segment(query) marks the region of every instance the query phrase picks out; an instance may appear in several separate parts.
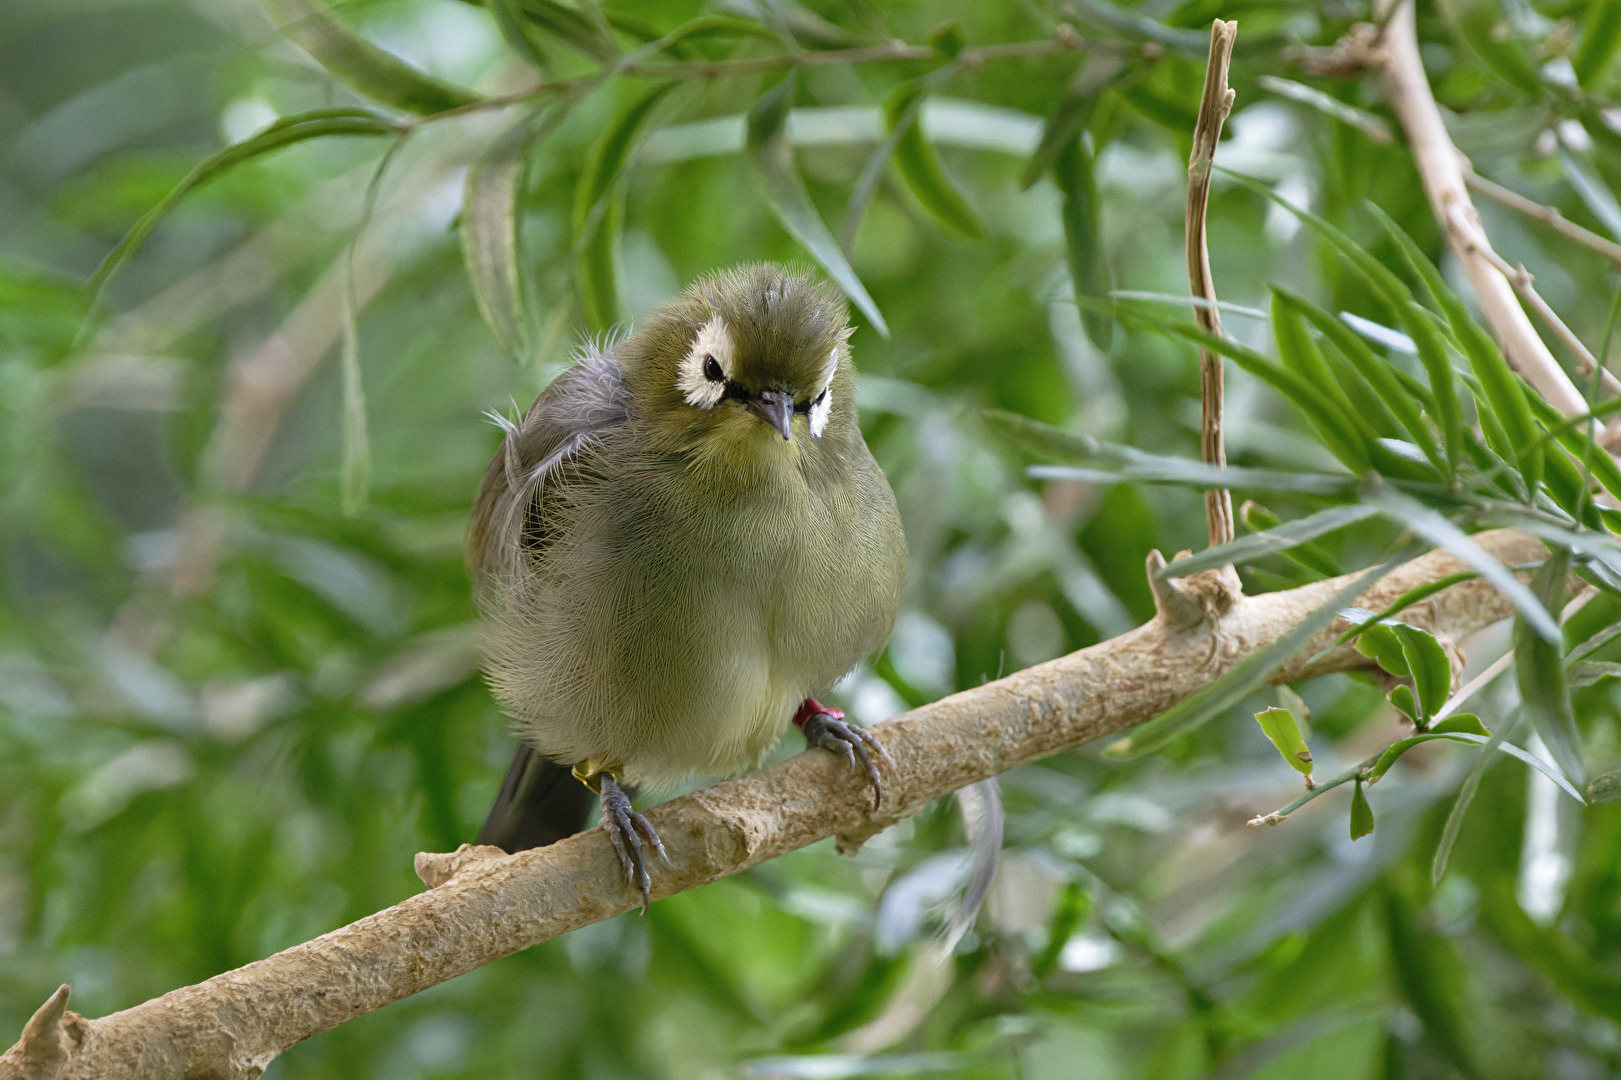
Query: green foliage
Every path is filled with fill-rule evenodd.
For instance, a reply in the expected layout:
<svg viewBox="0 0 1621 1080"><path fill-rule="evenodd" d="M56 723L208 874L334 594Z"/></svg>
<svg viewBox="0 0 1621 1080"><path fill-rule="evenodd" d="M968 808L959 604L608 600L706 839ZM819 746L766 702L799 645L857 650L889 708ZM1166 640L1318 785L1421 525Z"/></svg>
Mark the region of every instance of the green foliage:
<svg viewBox="0 0 1621 1080"><path fill-rule="evenodd" d="M1312 772L1313 760L1307 744L1291 711L1287 709L1274 707L1255 714L1255 718L1267 737L1289 766L1309 777Z"/></svg>
<svg viewBox="0 0 1621 1080"><path fill-rule="evenodd" d="M1205 545L1203 490L1232 488L1248 532L1164 567L1164 582L1233 564L1251 595L1336 578L1307 622L1261 653L1202 656L1227 674L1106 754L1092 747L1007 773L1008 852L989 907L944 971L922 969L963 842L950 806L934 807L845 858L823 844L535 948L307 1041L270 1068L274 1077L1076 1076L1596 1076L1620 1074L1621 610L1620 472L1587 420L1562 417L1520 379L1443 260L1442 240L1375 76L1323 77L1303 64L1370 11L1312 3L1052 4L438 0L369 4L266 0L280 33L178 0L90 7L25 0L0 21L0 218L0 1044L63 979L84 1013L99 1016L301 942L419 892L410 857L472 838L513 745L477 674L478 637L459 548L468 505L498 436L481 414L526 405L585 336L640 317L698 273L752 259L811 260L859 309L860 419L904 512L914 575L891 646L832 695L864 723L1125 632L1154 614L1144 558ZM1477 170L1600 232L1621 223L1616 4L1450 0L1420 12L1423 55L1454 136ZM1183 185L1211 18L1239 19L1234 104L1210 199L1210 257L1228 336L1199 332L1184 301ZM1617 276L1596 254L1482 201L1484 227L1588 344L1601 342ZM1482 683L1494 644L1468 641L1462 676L1422 616L1449 585L1500 589L1517 603L1513 659ZM1198 346L1228 357L1227 468L1198 461ZM1428 547L1448 548L1466 568L1367 612L1350 605L1385 568ZM1360 650L1367 670L1268 689L1281 665L1314 647ZM1530 530L1550 546L1540 565L1503 569L1470 536L1498 524ZM1290 766L1328 776L1307 793L1255 734L1252 715ZM1277 829L1244 829L1248 815L1281 803Z"/></svg>

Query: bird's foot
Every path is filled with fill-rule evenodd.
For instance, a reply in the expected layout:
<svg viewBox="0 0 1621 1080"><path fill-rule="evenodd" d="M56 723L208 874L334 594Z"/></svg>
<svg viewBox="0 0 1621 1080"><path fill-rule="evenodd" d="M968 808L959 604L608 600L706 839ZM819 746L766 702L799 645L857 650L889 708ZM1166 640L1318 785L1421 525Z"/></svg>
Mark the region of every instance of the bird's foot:
<svg viewBox="0 0 1621 1080"><path fill-rule="evenodd" d="M661 840L645 817L633 809L630 798L619 785L611 773L599 773L600 789L601 823L613 843L631 888L640 895L642 915L647 913L651 881L647 863L647 851L650 847L668 867L669 860Z"/></svg>
<svg viewBox="0 0 1621 1080"><path fill-rule="evenodd" d="M880 741L865 729L845 721L843 711L822 704L813 698L806 698L795 714L793 722L802 732L809 747L821 747L844 756L852 773L860 761L874 790L874 811L879 808L882 793L881 778L877 763L879 758L894 768L895 763Z"/></svg>

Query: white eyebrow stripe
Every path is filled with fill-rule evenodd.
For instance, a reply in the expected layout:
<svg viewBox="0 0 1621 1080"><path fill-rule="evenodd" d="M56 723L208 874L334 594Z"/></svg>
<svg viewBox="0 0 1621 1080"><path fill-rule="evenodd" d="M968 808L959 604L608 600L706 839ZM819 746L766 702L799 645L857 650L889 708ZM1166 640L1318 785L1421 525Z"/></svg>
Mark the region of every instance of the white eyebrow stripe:
<svg viewBox="0 0 1621 1080"><path fill-rule="evenodd" d="M725 380L718 382L709 379L705 372L708 359L714 358L726 379L730 379L733 373L735 348L731 333L719 314L715 314L699 328L692 346L680 366L677 385L687 403L701 409L711 409L721 401L725 392Z"/></svg>

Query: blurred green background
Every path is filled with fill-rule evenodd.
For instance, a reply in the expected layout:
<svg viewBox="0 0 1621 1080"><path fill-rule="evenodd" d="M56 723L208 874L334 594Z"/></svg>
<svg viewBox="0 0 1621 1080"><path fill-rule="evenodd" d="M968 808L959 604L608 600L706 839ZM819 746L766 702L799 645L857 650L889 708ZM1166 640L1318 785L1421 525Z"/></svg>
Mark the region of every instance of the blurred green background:
<svg viewBox="0 0 1621 1080"><path fill-rule="evenodd" d="M743 119L782 69L681 76L670 93L623 65L704 62L911 42L921 59L803 64L785 133L803 189L889 324L887 339L857 313L862 425L901 502L913 561L904 610L888 653L844 683L835 699L865 722L1115 635L1152 616L1144 556L1205 545L1197 490L1028 478L1025 456L982 425L987 406L1167 455L1198 458L1198 372L1193 346L1075 301L1124 291L1181 294L1185 167L1212 16L1239 19L1235 109L1218 160L1336 223L1391 267L1401 260L1363 204L1382 206L1460 286L1373 76L1315 77L1310 61L1370 11L1361 2L960 0L490 0L383 0L322 8L244 0L3 0L0 20L0 1044L62 980L85 1015L103 1015L301 942L419 891L411 855L471 840L513 746L481 680L460 542L469 502L499 435L484 413L528 405L586 334L645 313L702 271L760 257L808 262L743 149ZM1005 862L977 928L941 968L924 948L962 871L960 825L948 802L842 858L826 843L537 947L307 1041L270 1067L274 1078L884 1076L1071 1078L1603 1077L1621 1075L1621 807L1581 808L1506 756L1490 764L1439 886L1429 876L1443 821L1476 752L1442 744L1417 749L1371 794L1379 829L1353 844L1341 789L1272 830L1244 827L1300 790L1250 715L1271 703L1308 708L1319 777L1375 752L1403 731L1371 678L1336 676L1261 695L1147 759L1119 764L1086 749L1008 774ZM1423 56L1458 142L1479 170L1603 234L1621 236L1617 7L1602 0L1456 0L1420 10ZM1277 282L1337 312L1384 318L1367 284L1286 211L1219 177L1211 202L1210 255L1222 299L1264 309ZM1602 257L1487 203L1486 227L1585 341L1598 342L1617 276ZM1315 428L1260 380L1228 367L1228 451L1235 464L1339 469ZM314 109L315 137L210 173L120 267L92 312L85 283L125 232L208 155ZM1621 758L1613 674L1601 673L1573 696L1590 768ZM1390 552L1401 528L1373 519L1319 541L1324 559L1353 570ZM599 74L557 96L423 120L460 101ZM892 166L873 152L917 85L931 92ZM1251 592L1318 576L1276 555L1239 566ZM1047 42L1025 56L951 65L958 47ZM1518 716L1512 678L1475 704L1491 726ZM1053 115L1081 137L1026 170ZM1268 352L1266 321L1231 311L1229 334ZM1500 627L1465 645L1474 672L1508 645ZM1064 26L1115 45L1084 54L1051 46ZM1186 307L1137 300L1160 318L1186 320ZM1267 496L1284 519L1313 507ZM497 257L515 235L517 277Z"/></svg>

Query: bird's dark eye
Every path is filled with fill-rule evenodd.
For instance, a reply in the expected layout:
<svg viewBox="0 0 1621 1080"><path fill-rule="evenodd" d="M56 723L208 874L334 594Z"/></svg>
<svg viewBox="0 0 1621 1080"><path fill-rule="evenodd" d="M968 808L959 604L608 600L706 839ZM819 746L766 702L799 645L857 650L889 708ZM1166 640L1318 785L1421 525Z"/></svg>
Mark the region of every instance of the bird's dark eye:
<svg viewBox="0 0 1621 1080"><path fill-rule="evenodd" d="M706 355L704 362L704 375L710 382L724 382L725 378L723 371L715 358L711 355Z"/></svg>
<svg viewBox="0 0 1621 1080"><path fill-rule="evenodd" d="M827 393L827 388L825 388L816 398L797 403L794 409L798 412L805 413L810 413L811 409L821 404L826 397Z"/></svg>

